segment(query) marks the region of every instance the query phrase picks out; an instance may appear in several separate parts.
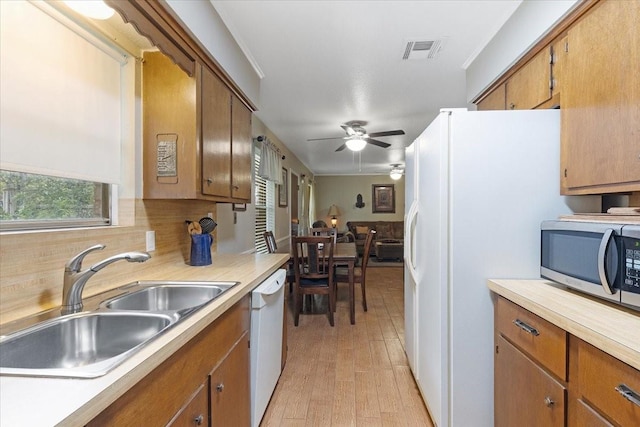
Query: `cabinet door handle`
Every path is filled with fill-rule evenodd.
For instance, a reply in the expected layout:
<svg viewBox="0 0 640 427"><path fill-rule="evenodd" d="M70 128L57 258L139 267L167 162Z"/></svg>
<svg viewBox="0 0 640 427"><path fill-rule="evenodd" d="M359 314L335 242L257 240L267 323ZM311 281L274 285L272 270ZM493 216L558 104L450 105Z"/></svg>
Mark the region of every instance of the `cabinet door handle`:
<svg viewBox="0 0 640 427"><path fill-rule="evenodd" d="M544 402L545 406L550 407L552 407L555 403L555 402L550 396L546 396L548 397L545 397Z"/></svg>
<svg viewBox="0 0 640 427"><path fill-rule="evenodd" d="M617 391L626 399L633 403L637 406L640 406L640 394L639 394L629 387L624 384L621 384L614 388Z"/></svg>
<svg viewBox="0 0 640 427"><path fill-rule="evenodd" d="M527 324L519 319L516 319L512 322L518 327L534 336L536 336L540 335L539 331L535 328Z"/></svg>
<svg viewBox="0 0 640 427"><path fill-rule="evenodd" d="M202 414L201 414L194 418L194 421L195 425L202 425L204 418Z"/></svg>
<svg viewBox="0 0 640 427"><path fill-rule="evenodd" d="M510 103L509 105L509 109L512 110L516 109L515 108L515 104L514 103Z"/></svg>
<svg viewBox="0 0 640 427"><path fill-rule="evenodd" d="M211 185L213 183L213 179L211 178L207 178L206 181L208 185Z"/></svg>
<svg viewBox="0 0 640 427"><path fill-rule="evenodd" d="M222 392L224 389L224 385L225 384L221 383L216 386L216 390L219 392Z"/></svg>

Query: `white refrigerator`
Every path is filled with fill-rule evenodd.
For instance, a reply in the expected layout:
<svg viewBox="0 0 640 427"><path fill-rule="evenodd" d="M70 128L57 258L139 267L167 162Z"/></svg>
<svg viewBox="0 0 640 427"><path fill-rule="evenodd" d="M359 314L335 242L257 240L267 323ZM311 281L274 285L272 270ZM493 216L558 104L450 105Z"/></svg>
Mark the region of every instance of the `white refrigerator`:
<svg viewBox="0 0 640 427"><path fill-rule="evenodd" d="M471 112L464 109L443 110L406 151L405 272L405 341L409 364L433 420L437 426L493 426L493 301L486 281L490 278L539 278L540 221L575 212L600 212L600 197L562 197L559 190L560 110L496 111Z"/></svg>

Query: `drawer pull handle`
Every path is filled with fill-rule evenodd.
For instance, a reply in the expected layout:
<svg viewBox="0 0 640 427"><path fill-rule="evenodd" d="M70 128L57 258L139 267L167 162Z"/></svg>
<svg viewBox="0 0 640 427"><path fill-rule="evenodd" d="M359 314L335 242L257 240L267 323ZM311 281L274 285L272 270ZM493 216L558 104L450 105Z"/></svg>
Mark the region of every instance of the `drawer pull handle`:
<svg viewBox="0 0 640 427"><path fill-rule="evenodd" d="M519 319L516 319L512 322L518 327L534 336L536 336L540 335L539 331L533 327L527 324Z"/></svg>
<svg viewBox="0 0 640 427"><path fill-rule="evenodd" d="M638 406L640 406L640 395L630 388L624 384L621 384L614 388L617 391L626 399Z"/></svg>
<svg viewBox="0 0 640 427"><path fill-rule="evenodd" d="M202 425L204 418L202 414L201 414L194 418L194 423L197 425Z"/></svg>

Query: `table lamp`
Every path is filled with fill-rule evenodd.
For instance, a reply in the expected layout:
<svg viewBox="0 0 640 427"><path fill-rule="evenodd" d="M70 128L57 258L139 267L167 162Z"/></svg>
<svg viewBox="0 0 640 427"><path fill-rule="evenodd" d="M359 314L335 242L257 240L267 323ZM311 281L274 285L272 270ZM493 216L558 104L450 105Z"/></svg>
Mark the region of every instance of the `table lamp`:
<svg viewBox="0 0 640 427"><path fill-rule="evenodd" d="M332 205L331 205L329 209L328 214L331 218L331 223L333 228L336 228L337 222L337 218L336 218L339 214L338 207L334 204Z"/></svg>

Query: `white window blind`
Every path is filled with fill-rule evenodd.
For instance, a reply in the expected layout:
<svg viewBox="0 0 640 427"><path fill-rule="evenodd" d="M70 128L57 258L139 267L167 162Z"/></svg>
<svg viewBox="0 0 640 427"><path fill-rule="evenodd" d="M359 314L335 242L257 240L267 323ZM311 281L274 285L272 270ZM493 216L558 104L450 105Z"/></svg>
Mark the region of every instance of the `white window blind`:
<svg viewBox="0 0 640 427"><path fill-rule="evenodd" d="M125 55L72 22L48 5L21 1L0 1L0 65L1 87L0 107L1 125L0 168L18 171L107 183L118 183L120 179L122 117Z"/></svg>
<svg viewBox="0 0 640 427"><path fill-rule="evenodd" d="M257 253L267 253L268 251L264 238L264 232L268 230L274 231L275 221L275 185L271 182L259 176L258 173L260 168L261 154L261 149L257 146L254 151L254 165L255 183L254 188L255 226L255 236L254 234L255 249Z"/></svg>

